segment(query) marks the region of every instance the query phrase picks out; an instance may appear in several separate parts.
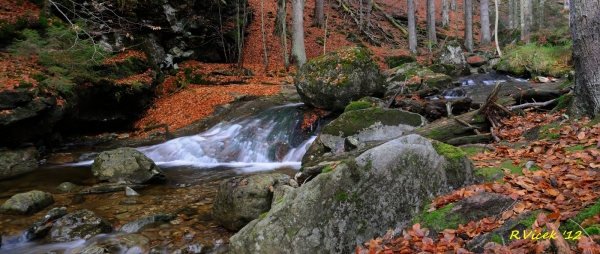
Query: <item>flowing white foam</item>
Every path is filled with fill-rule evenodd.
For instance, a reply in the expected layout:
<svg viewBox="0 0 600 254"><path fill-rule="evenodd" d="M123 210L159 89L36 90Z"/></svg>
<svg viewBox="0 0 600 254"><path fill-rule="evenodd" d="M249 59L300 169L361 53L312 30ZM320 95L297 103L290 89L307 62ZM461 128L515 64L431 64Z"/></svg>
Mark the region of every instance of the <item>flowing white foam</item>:
<svg viewBox="0 0 600 254"><path fill-rule="evenodd" d="M294 130L303 115L297 108L298 103L271 108L256 115L232 120L230 123L220 123L205 132L196 135L177 138L160 144L136 148L150 158L160 166L192 166L206 168L224 166L238 168L244 171L269 170L283 167L300 168L300 162L309 145L313 142L316 136L311 137L294 147L289 144L298 143L293 141L299 133ZM89 165L94 162L90 160L71 164L69 166L80 166Z"/></svg>

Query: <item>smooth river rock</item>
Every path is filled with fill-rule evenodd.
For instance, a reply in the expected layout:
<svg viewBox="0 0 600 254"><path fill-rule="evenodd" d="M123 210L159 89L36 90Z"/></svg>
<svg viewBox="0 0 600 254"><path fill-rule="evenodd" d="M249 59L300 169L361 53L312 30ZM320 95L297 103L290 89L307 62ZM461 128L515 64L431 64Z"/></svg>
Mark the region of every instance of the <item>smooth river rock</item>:
<svg viewBox="0 0 600 254"><path fill-rule="evenodd" d="M149 158L142 153L132 148L125 147L103 152L95 159L91 170L95 177L102 181L116 182L123 181L134 183L139 183L162 182L166 181L166 177L160 168Z"/></svg>
<svg viewBox="0 0 600 254"><path fill-rule="evenodd" d="M51 193L35 190L24 193L16 194L0 206L0 214L32 214L37 212L54 203L54 199Z"/></svg>

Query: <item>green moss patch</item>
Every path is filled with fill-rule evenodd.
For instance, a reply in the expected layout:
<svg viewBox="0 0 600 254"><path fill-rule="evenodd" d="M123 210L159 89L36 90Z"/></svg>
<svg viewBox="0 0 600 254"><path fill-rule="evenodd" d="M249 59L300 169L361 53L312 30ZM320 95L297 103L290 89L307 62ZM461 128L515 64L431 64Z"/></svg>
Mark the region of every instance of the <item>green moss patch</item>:
<svg viewBox="0 0 600 254"><path fill-rule="evenodd" d="M344 137L353 135L379 121L382 125L395 126L401 124L405 124L413 126L420 126L422 122L421 116L413 113L391 109L370 108L366 109L356 110L346 112L329 124L323 128L323 134L338 135L342 132Z"/></svg>
<svg viewBox="0 0 600 254"><path fill-rule="evenodd" d="M439 154L451 160L457 160L465 156L465 152L463 152L460 148L440 142L433 142L432 144L434 148L438 153Z"/></svg>
<svg viewBox="0 0 600 254"><path fill-rule="evenodd" d="M441 231L445 229L457 229L459 224L464 224L465 222L460 220L460 215L455 215L448 217L447 214L455 205L457 203L452 203L447 205L443 208L432 212L428 212L424 208L424 212L413 220L413 223L420 223L423 228L428 228L437 231Z"/></svg>
<svg viewBox="0 0 600 254"><path fill-rule="evenodd" d="M356 101L358 102L353 102L351 103L347 106L346 107L344 111L345 112L356 110L365 109L373 107L374 106L370 103L365 101Z"/></svg>
<svg viewBox="0 0 600 254"><path fill-rule="evenodd" d="M561 227L561 231L571 231L575 232L576 231L581 230L580 226L583 221L588 218L590 218L599 213L600 213L600 200L597 200L595 203L590 206L587 207L579 212L578 215L571 219L566 221L566 223Z"/></svg>

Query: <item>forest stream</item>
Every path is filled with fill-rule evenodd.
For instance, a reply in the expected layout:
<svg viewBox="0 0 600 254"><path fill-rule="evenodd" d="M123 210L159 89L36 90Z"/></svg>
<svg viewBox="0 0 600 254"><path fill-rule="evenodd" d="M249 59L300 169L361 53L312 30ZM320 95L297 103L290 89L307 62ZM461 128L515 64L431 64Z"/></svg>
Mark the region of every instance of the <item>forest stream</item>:
<svg viewBox="0 0 600 254"><path fill-rule="evenodd" d="M34 172L0 182L0 204L13 195L32 190L46 191L53 194L56 203L31 216L3 215L0 221L0 231L7 233L2 238L2 253L77 253L85 247L100 243L113 242L111 253L199 253L203 249L210 248L212 252L220 252L234 233L219 226L211 217L212 204L219 181L238 175L266 171L283 173L293 176L300 167L302 157L320 129L319 122L308 131L300 130L304 108L302 103L274 107L248 116L242 116L220 123L200 134L173 139L160 144L135 148L153 160L165 173L167 180L166 184L153 184L137 190L139 197L127 197L123 191L94 194L63 193L56 188L63 182L70 182L83 187L100 183L89 170L98 151L75 150L62 153L74 158L76 162L58 165L48 161ZM71 212L87 208L112 224L115 233L97 235L86 241L80 240L64 243L48 243L43 240L29 241L23 231L44 216L50 209L65 206ZM507 89L531 88L532 84L525 81L495 74L476 74L461 79L463 92L445 92L448 98L466 96L481 100L492 88L495 80L503 80ZM117 230L122 224L150 215L167 213L176 214L175 218L167 222L155 223L144 227L138 232L149 240L151 249L141 249L135 245L128 246L118 243L117 239L125 234Z"/></svg>

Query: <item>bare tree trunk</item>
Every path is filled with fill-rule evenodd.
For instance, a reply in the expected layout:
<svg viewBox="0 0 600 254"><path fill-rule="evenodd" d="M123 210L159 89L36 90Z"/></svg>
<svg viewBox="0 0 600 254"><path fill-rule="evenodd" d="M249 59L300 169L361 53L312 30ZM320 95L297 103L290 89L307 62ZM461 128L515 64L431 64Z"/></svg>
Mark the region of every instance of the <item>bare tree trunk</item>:
<svg viewBox="0 0 600 254"><path fill-rule="evenodd" d="M442 0L442 24L444 27L448 26L449 22L449 6L450 8L449 4L449 0Z"/></svg>
<svg viewBox="0 0 600 254"><path fill-rule="evenodd" d="M509 29L513 29L515 27L514 20L514 8L516 8L516 0L508 0L508 27Z"/></svg>
<svg viewBox="0 0 600 254"><path fill-rule="evenodd" d="M317 27L322 28L323 28L324 22L324 0L316 0L315 5L315 12L314 23Z"/></svg>
<svg viewBox="0 0 600 254"><path fill-rule="evenodd" d="M429 43L436 44L437 42L436 34L435 15L435 1L433 0L427 0L427 17L426 15L427 23L427 36Z"/></svg>
<svg viewBox="0 0 600 254"><path fill-rule="evenodd" d="M495 22L494 33L495 41L497 52L500 57L502 57L502 53L500 49L498 35L498 31L499 13L499 0L495 0Z"/></svg>
<svg viewBox="0 0 600 254"><path fill-rule="evenodd" d="M415 0L408 0L408 24L409 46L409 51L413 54L418 54L417 47L417 41L415 13Z"/></svg>
<svg viewBox="0 0 600 254"><path fill-rule="evenodd" d="M292 48L291 55L292 59L298 68L302 67L307 61L305 47L304 42L303 19L303 12L304 8L305 0L292 0Z"/></svg>
<svg viewBox="0 0 600 254"><path fill-rule="evenodd" d="M570 9L570 1L568 0L563 0L563 9L567 10Z"/></svg>
<svg viewBox="0 0 600 254"><path fill-rule="evenodd" d="M457 9L456 4L456 0L451 0L450 5L450 9L455 12L456 12Z"/></svg>
<svg viewBox="0 0 600 254"><path fill-rule="evenodd" d="M359 22L358 27L359 25L359 30L363 30L364 29L363 22L364 24L363 17L363 0L359 0L359 12L358 10L359 16Z"/></svg>
<svg viewBox="0 0 600 254"><path fill-rule="evenodd" d="M542 29L544 26L544 19L545 19L544 15L545 3L547 1L543 0L539 0L539 6L537 6L537 20L536 18L537 27L538 29Z"/></svg>
<svg viewBox="0 0 600 254"><path fill-rule="evenodd" d="M574 117L589 116L593 118L599 114L600 110L600 64L600 46L600 36L600 0L578 0L570 3L570 20L571 32L573 43L573 58L575 74L575 80L573 101L567 112Z"/></svg>
<svg viewBox="0 0 600 254"><path fill-rule="evenodd" d="M465 23L464 38L464 43L465 49L466 49L470 52L474 51L473 50L473 15L472 11L473 7L472 4L472 0L465 0L464 3L464 9L465 7L464 16Z"/></svg>
<svg viewBox="0 0 600 254"><path fill-rule="evenodd" d="M366 11L365 9L366 14L365 23L366 21L365 26L366 26L365 29L366 31L370 31L369 30L371 26L371 14L373 7L373 1L375 0L367 0Z"/></svg>
<svg viewBox="0 0 600 254"><path fill-rule="evenodd" d="M261 27L262 41L264 52L264 58L265 70L265 74L268 73L268 54L266 44L266 34L264 26L264 0L261 0Z"/></svg>
<svg viewBox="0 0 600 254"><path fill-rule="evenodd" d="M490 44L491 42L490 28L489 11L489 4L488 0L480 0L480 16L481 20L480 39L480 43L483 44Z"/></svg>
<svg viewBox="0 0 600 254"><path fill-rule="evenodd" d="M532 0L521 0L521 40L528 44L530 41L531 19L532 21Z"/></svg>

